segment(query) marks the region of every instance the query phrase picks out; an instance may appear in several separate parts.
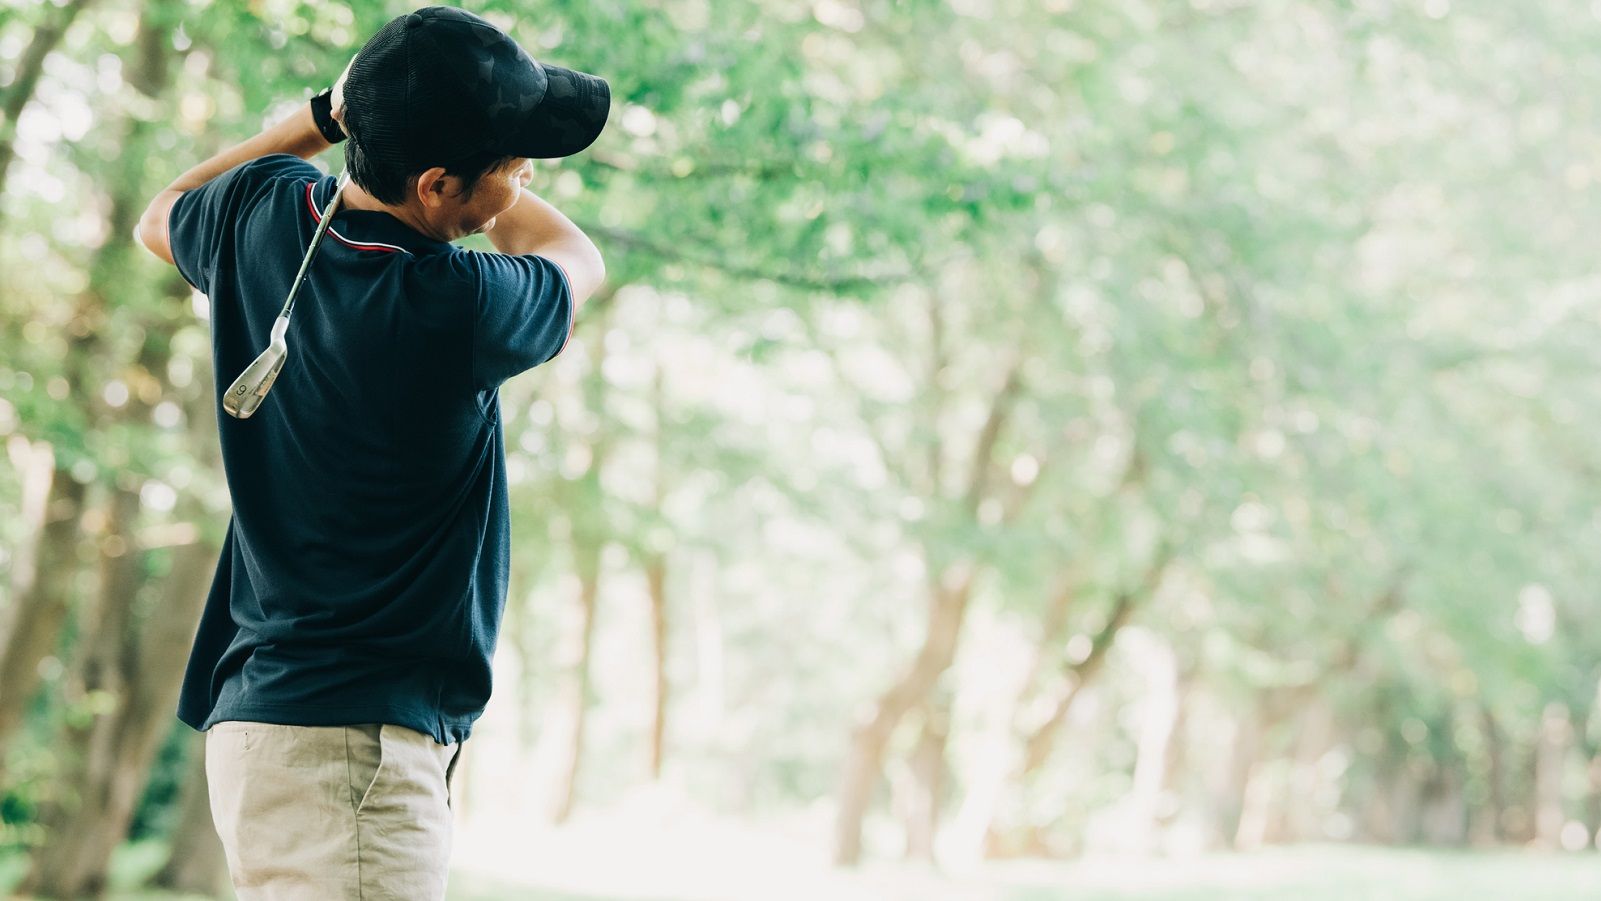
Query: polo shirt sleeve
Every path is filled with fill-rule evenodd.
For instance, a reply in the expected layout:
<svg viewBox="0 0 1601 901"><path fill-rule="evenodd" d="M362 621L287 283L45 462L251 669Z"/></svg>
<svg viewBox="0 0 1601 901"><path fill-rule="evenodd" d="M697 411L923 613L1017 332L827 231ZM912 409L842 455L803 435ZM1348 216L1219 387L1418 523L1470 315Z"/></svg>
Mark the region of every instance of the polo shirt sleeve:
<svg viewBox="0 0 1601 901"><path fill-rule="evenodd" d="M214 275L223 250L233 246L234 229L260 198L266 185L273 179L288 176L315 179L321 177L321 171L301 158L288 154L273 154L243 163L219 175L203 185L180 195L169 212L168 225L169 245L178 270L187 282L203 293L210 295Z"/></svg>
<svg viewBox="0 0 1601 901"><path fill-rule="evenodd" d="M570 337L573 321L573 300L566 274L556 262L538 255L511 255L478 251L472 254L479 276L473 340L473 379L480 391L495 388L507 379L552 359L562 350Z"/></svg>

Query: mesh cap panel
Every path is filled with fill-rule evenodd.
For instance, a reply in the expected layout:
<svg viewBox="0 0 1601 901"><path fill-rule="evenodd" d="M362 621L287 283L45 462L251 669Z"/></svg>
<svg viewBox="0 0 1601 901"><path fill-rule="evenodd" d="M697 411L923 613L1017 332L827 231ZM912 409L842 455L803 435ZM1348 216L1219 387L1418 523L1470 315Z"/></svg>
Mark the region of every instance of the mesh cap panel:
<svg viewBox="0 0 1601 901"><path fill-rule="evenodd" d="M429 167L483 154L515 157L558 158L582 151L597 138L606 123L610 102L609 85L597 76L538 63L500 29L470 13L449 7L429 7L394 19L378 31L358 53L345 83L346 123L351 138L374 167L400 178Z"/></svg>

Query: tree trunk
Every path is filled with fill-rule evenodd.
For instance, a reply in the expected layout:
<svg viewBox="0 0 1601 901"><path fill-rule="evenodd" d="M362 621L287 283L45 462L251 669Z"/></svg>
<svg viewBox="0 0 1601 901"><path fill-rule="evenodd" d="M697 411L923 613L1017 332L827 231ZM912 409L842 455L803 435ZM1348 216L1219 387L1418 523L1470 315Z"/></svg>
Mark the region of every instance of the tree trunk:
<svg viewBox="0 0 1601 901"><path fill-rule="evenodd" d="M1002 709L990 711L976 758L962 780L964 800L962 806L950 828L952 853L963 862L974 862L984 857L987 832L999 813L998 809L1009 779L1018 766L1018 717L1034 693L1036 684L1048 666L1053 665L1074 593L1071 580L1064 580L1062 587L1048 598L1038 642Z"/></svg>
<svg viewBox="0 0 1601 901"><path fill-rule="evenodd" d="M884 691L852 734L837 795L834 863L848 867L860 861L862 825L874 792L882 776L884 756L897 725L908 712L925 703L937 683L954 659L978 561L960 554L951 562L933 563L937 556L929 546L922 548L933 580L929 587L927 625L921 648L903 673ZM1012 357L999 386L990 399L986 416L974 439L968 474L960 495L960 508L969 521L976 521L979 507L986 498L997 444L1021 389L1023 354L1020 348ZM928 407L925 425L936 440L926 442L926 493L931 497L951 497L944 484L944 444L938 439L944 402L943 378L946 370L945 325L938 293L929 293Z"/></svg>
<svg viewBox="0 0 1601 901"><path fill-rule="evenodd" d="M1461 846L1467 838L1467 811L1460 772L1453 758L1433 762L1428 779L1424 782L1420 808L1421 818L1421 836L1424 843L1431 846Z"/></svg>
<svg viewBox="0 0 1601 901"><path fill-rule="evenodd" d="M51 840L35 855L22 890L53 896L99 895L105 889L112 852L125 835L163 740L168 734L188 655L173 650L188 648L210 587L218 548L206 540L177 545L161 554L171 563L152 605L136 605L155 553L136 547L135 529L141 505L137 477L127 473L111 494L101 550L99 609L83 622L86 631L79 668L82 692L94 718L85 726L68 728L65 772L69 789L44 819ZM165 15L148 8L139 25L136 65L130 66L129 83L148 97L158 98L166 87L170 45ZM95 256L86 308L103 311L113 286L127 276L130 250L125 241L108 241ZM130 153L129 168L113 187L108 227L114 236L130 232L145 198L138 153ZM186 399L198 463L215 464L216 440L208 378L200 379L200 394ZM150 332L134 364L146 374L164 372L171 355L171 337ZM137 390L117 417L136 427L147 418L156 400ZM129 117L125 145L133 149L148 145L149 121ZM187 498L183 510L196 518L210 515L195 498Z"/></svg>
<svg viewBox="0 0 1601 901"><path fill-rule="evenodd" d="M1138 630L1142 653L1139 665L1147 680L1145 696L1142 700L1132 784L1128 799L1132 835L1125 837L1126 848L1143 854L1156 851L1156 828L1166 782L1170 748L1179 714L1178 660L1167 641L1144 630Z"/></svg>
<svg viewBox="0 0 1601 901"><path fill-rule="evenodd" d="M1060 586L1051 594L1044 611L1039 638L1027 670L1014 699L1014 710L1022 707L1028 697L1048 668L1054 668L1060 652L1060 646L1068 625L1069 614L1073 607L1073 602L1077 595L1077 583L1073 576L1064 573Z"/></svg>
<svg viewBox="0 0 1601 901"><path fill-rule="evenodd" d="M1099 671L1115 639L1132 614L1135 598L1132 593L1124 593L1117 598L1107 622L1092 640L1090 651L1084 660L1071 666L1067 687L1059 695L1046 719L1025 737L1023 766L1020 774L1025 780L1038 771L1051 754L1057 732L1066 719L1082 689Z"/></svg>
<svg viewBox="0 0 1601 901"><path fill-rule="evenodd" d="M1547 704L1542 717L1535 762L1535 843L1540 847L1553 850L1561 848L1561 832L1566 821L1563 803L1563 773L1573 737L1568 708L1560 703Z"/></svg>
<svg viewBox="0 0 1601 901"><path fill-rule="evenodd" d="M1424 775L1417 764L1403 757L1398 763L1392 774L1395 831L1391 841L1414 845L1421 842L1423 834Z"/></svg>
<svg viewBox="0 0 1601 901"><path fill-rule="evenodd" d="M1315 803L1323 780L1321 763L1334 741L1334 712L1326 700L1319 696L1309 698L1299 714L1299 721L1288 777L1288 789L1283 795L1278 817L1267 837L1268 842L1314 841L1321 838L1321 818L1326 812Z"/></svg>
<svg viewBox="0 0 1601 901"><path fill-rule="evenodd" d="M58 456L46 513L45 531L38 545L32 589L16 599L17 612L0 657L0 762L39 683L39 665L55 647L67 615L79 558L79 519L84 511L86 488L71 476L71 463ZM98 380L89 368L99 357L100 335L109 291L127 274L122 264L132 251L125 240L108 240L96 251L90 266L90 285L80 299L68 328L65 375L68 385L68 401L90 412L91 427L97 416ZM87 5L86 0L70 0L42 33L37 31L5 103L6 123L0 123L0 190L11 150L9 131L34 90L27 67L40 65L73 20ZM141 18L136 64L130 67L129 83L153 99L166 87L167 33L147 15ZM139 175L144 157L130 152L123 177L113 179L108 235L130 235L145 197ZM127 115L125 146L136 146L151 126L147 121Z"/></svg>
<svg viewBox="0 0 1601 901"><path fill-rule="evenodd" d="M577 621L571 634L563 693L569 725L558 777L548 811L551 823L560 824L568 821L575 807L585 743L592 682L591 661L601 575L601 558L608 539L607 525L603 517L604 493L601 480L613 437L600 426L589 446L589 464L574 482L568 513L575 571L579 584ZM615 288L591 317L599 331L590 350L592 362L579 387L584 407L604 423L608 385L605 377L606 337L614 307L609 302Z"/></svg>
<svg viewBox="0 0 1601 901"><path fill-rule="evenodd" d="M1251 758L1239 803L1239 817L1232 842L1234 850L1243 851L1256 850L1275 837L1273 819L1276 800L1288 789L1284 771L1291 762L1281 758L1280 734L1283 723L1302 706L1302 692L1293 689L1275 694L1264 693L1259 716L1256 720L1257 729L1248 747Z"/></svg>
<svg viewBox="0 0 1601 901"><path fill-rule="evenodd" d="M0 762L22 721L25 712L39 685L41 662L54 651L68 611L75 580L81 568L80 555L82 532L80 525L88 489L73 477L70 471L58 469L54 472L45 511L43 532L38 543L34 577L28 590L14 598L15 609L0 657Z"/></svg>
<svg viewBox="0 0 1601 901"><path fill-rule="evenodd" d="M139 494L131 487L112 494L102 541L101 579L97 609L83 619L93 627L83 641L76 688L77 703L93 714L85 725L68 727L63 743L65 792L40 817L51 839L35 856L22 889L49 896L99 895L106 885L112 852L124 836L149 777L150 769L173 723L172 714L188 657L172 649L188 647L208 593L218 550L213 542L201 541L178 545L165 552L171 567L159 586L159 597L142 614L136 600L148 584L148 552L134 547L134 528L139 510ZM200 412L192 437L199 448L198 463L215 465L215 430L209 400L209 378L201 378L201 395L188 405L191 417ZM197 501L190 498L185 505L193 516L210 515Z"/></svg>
<svg viewBox="0 0 1601 901"><path fill-rule="evenodd" d="M1585 850L1594 851L1601 847L1601 751L1587 751L1586 770L1585 822L1590 839Z"/></svg>
<svg viewBox="0 0 1601 901"><path fill-rule="evenodd" d="M38 544L42 537L46 521L46 512L55 475L55 456L53 447L46 441L30 441L21 434L13 434L6 443L7 454L20 482L18 509L18 540L10 549L11 571L7 599L16 599L31 592L38 575L37 564ZM0 637L12 631L11 617L15 615L16 603L7 603L4 610L0 610Z"/></svg>
<svg viewBox="0 0 1601 901"><path fill-rule="evenodd" d="M1190 748L1192 720L1197 689L1195 679L1199 667L1193 663L1182 667L1178 677L1177 702L1164 764L1164 777L1161 789L1164 803L1157 813L1157 825L1166 828L1186 812L1189 800L1191 755Z"/></svg>
<svg viewBox="0 0 1601 901"><path fill-rule="evenodd" d="M1264 738L1259 709L1261 705L1247 705L1243 715L1235 719L1230 751L1221 777L1209 795L1214 840L1219 848L1232 848L1244 814L1244 800L1248 791L1251 773L1264 752Z"/></svg>
<svg viewBox="0 0 1601 901"><path fill-rule="evenodd" d="M1260 849L1269 838L1269 823L1274 799L1280 761L1276 759L1260 758L1251 765L1240 804L1241 812L1232 847L1237 851L1252 851Z"/></svg>
<svg viewBox="0 0 1601 901"><path fill-rule="evenodd" d="M666 588L667 558L665 550L647 550L645 569L650 607L653 666L653 698L649 756L649 772L652 780L660 780L663 764L667 712L670 688L667 675L668 641L669 630ZM655 419L653 434L654 458L653 503L659 516L664 506L667 490L663 409L665 400L663 367L658 364L653 375L651 396Z"/></svg>
<svg viewBox="0 0 1601 901"><path fill-rule="evenodd" d="M649 770L652 780L660 779L662 772L669 692L667 672L667 649L668 628L666 586L666 555L656 554L651 557L646 566L646 574L650 603L653 664L653 700L649 752Z"/></svg>
<svg viewBox="0 0 1601 901"><path fill-rule="evenodd" d="M1092 639L1090 649L1085 659L1071 666L1069 684L1055 704L1050 715L1025 740L1024 767L1021 775L1026 779L1039 769L1051 753L1055 738L1081 688L1099 671L1120 630L1127 624L1137 605L1155 594L1174 556L1174 547L1165 544L1158 548L1154 559L1138 586L1120 593L1115 600L1107 621Z"/></svg>
<svg viewBox="0 0 1601 901"><path fill-rule="evenodd" d="M229 890L230 880L224 850L212 820L205 764L204 737L196 732L187 738L189 761L180 801L179 816L171 837L171 846L167 861L151 880L151 887L177 893L201 895L207 897L225 897Z"/></svg>
<svg viewBox="0 0 1601 901"><path fill-rule="evenodd" d="M22 112L33 98L46 59L63 38L74 21L89 4L91 0L69 0L65 4L45 12L45 22L33 29L33 35L19 62L12 82L0 103L0 195L3 195L10 166L14 158L17 122Z"/></svg>
<svg viewBox="0 0 1601 901"><path fill-rule="evenodd" d="M1107 619L1091 640L1090 648L1084 659L1066 666L1067 684L1053 704L1050 714L1022 739L1021 759L1014 773L1004 782L1024 794L1035 775L1048 759L1054 747L1055 738L1081 691L1098 673L1119 633L1129 621L1137 605L1156 593L1176 551L1172 545L1163 542L1158 548L1154 558L1138 586L1119 592ZM985 827L983 844L986 853L992 856L1003 856L1008 845L997 805L992 808L992 817ZM1043 846L1040 837L1029 832L1021 843L1031 848Z"/></svg>
<svg viewBox="0 0 1601 901"><path fill-rule="evenodd" d="M971 589L972 570L960 566L931 587L926 634L921 649L902 675L883 693L854 732L843 770L837 811L834 860L838 865L853 865L860 861L862 824L880 778L887 746L897 725L908 712L924 701L953 661Z"/></svg>
<svg viewBox="0 0 1601 901"><path fill-rule="evenodd" d="M80 757L73 775L77 803L62 807L53 818L52 839L38 853L20 891L54 897L75 897L100 894L104 889L112 851L123 838L149 775L149 770L170 727L186 660L185 655L172 652L189 642L208 592L218 549L207 541L174 548L171 572L163 583L162 600L153 606L121 674L122 694L112 711L95 719L89 743L90 753Z"/></svg>
<svg viewBox="0 0 1601 901"><path fill-rule="evenodd" d="M935 861L935 841L938 834L942 799L945 787L946 761L945 757L950 728L951 700L947 693L938 693L924 708L918 737L910 758L910 777L908 781L904 808L906 841L904 856L910 860Z"/></svg>
<svg viewBox="0 0 1601 901"><path fill-rule="evenodd" d="M1475 818L1474 842L1483 845L1501 844L1505 839L1505 822L1507 806L1505 778L1505 750L1501 730L1488 706L1482 706L1480 713L1480 725L1485 747L1485 769L1484 776L1488 791L1486 801Z"/></svg>
<svg viewBox="0 0 1601 901"><path fill-rule="evenodd" d="M591 689L591 657L600 579L600 545L580 541L575 548L580 586L578 616L574 639L573 660L569 670L566 695L570 720L562 771L552 803L550 818L553 823L560 824L566 822L573 812L584 749Z"/></svg>

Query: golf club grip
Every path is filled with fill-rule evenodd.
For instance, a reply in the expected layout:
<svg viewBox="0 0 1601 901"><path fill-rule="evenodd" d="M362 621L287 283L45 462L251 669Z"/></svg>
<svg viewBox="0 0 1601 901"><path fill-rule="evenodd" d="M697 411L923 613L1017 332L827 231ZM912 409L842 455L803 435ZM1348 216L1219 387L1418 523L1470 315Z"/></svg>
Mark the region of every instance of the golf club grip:
<svg viewBox="0 0 1601 901"><path fill-rule="evenodd" d="M331 218L341 199L343 191L349 180L348 171L340 175L333 196L324 207L305 256L289 291L286 302L280 315L286 316L292 311L296 297L308 271L310 265L331 222Z"/></svg>

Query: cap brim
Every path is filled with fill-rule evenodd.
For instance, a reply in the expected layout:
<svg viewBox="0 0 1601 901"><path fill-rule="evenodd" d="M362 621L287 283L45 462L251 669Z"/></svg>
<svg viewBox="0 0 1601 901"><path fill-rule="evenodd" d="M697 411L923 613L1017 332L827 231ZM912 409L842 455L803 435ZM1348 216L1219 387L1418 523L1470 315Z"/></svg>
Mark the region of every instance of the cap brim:
<svg viewBox="0 0 1601 901"><path fill-rule="evenodd" d="M608 83L597 76L547 64L539 64L548 78L547 92L508 151L514 155L542 159L551 159L571 156L589 147L600 135L608 119L611 97Z"/></svg>

